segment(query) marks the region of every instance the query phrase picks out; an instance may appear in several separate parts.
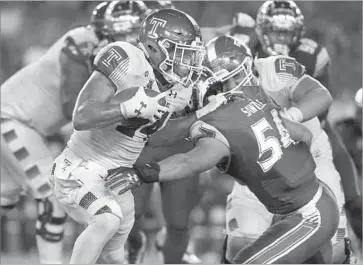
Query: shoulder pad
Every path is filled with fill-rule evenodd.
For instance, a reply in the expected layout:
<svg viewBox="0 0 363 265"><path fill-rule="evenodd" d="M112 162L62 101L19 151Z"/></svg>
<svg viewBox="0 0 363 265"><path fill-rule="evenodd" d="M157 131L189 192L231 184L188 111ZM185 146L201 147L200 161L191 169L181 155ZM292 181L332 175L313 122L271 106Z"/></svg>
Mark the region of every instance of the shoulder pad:
<svg viewBox="0 0 363 265"><path fill-rule="evenodd" d="M130 57L122 46L123 42L115 42L107 45L103 48L101 50L96 57L94 61L94 69L102 73L108 78L118 87L121 85L126 75L128 74L130 66Z"/></svg>
<svg viewBox="0 0 363 265"><path fill-rule="evenodd" d="M62 51L71 58L79 62L84 62L88 60L92 56L94 48L98 44L98 39L93 30L85 27L80 27L69 31L65 36L65 39L62 47Z"/></svg>
<svg viewBox="0 0 363 265"><path fill-rule="evenodd" d="M305 73L305 67L301 64L297 62L294 58L286 56L278 55L280 56L271 56L267 58L262 58L255 60L255 68L259 75L259 80L261 85L264 90L271 91L279 91L283 90L287 93Z"/></svg>
<svg viewBox="0 0 363 265"><path fill-rule="evenodd" d="M222 133L217 129L213 126L203 121L196 121L191 127L189 133L189 137L195 145L199 139L208 137L217 139L225 145L230 149L230 146L228 141ZM219 168L223 173L226 172L229 167L231 160L231 154L229 157L225 157L218 163L217 168Z"/></svg>
<svg viewBox="0 0 363 265"><path fill-rule="evenodd" d="M191 127L189 131L190 138L194 143L197 141L202 138L209 137L214 138L219 140L223 143L229 148L230 148L229 142L228 141L225 137L218 129L211 125L203 121L196 121Z"/></svg>

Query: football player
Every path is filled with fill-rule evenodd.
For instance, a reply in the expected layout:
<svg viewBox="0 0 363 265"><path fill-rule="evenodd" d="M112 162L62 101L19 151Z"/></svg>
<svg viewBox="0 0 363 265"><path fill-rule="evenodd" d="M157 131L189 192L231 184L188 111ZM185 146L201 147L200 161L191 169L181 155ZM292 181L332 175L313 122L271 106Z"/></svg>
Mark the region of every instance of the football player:
<svg viewBox="0 0 363 265"><path fill-rule="evenodd" d="M23 191L35 198L38 206L38 218L36 222L36 239L41 263L62 263L62 241L64 229L65 217L64 211L53 197L51 187L48 182L52 163L54 158L45 140L47 136L58 133L63 125L70 122L76 99L78 94L91 72L92 61L100 49L108 43L118 39L129 39L129 34L139 29L140 20L135 20L135 12L128 1L121 5L116 6L116 2L104 2L100 4L93 10L90 25L73 29L69 31L53 44L40 59L28 65L16 73L2 84L1 91L1 213L5 214L16 206ZM106 14L106 8L111 7Z"/></svg>
<svg viewBox="0 0 363 265"><path fill-rule="evenodd" d="M128 263L133 264L142 263L143 258L146 246L146 237L141 228L142 217L148 204L145 202L150 200L151 192L161 193L154 196L161 196L162 205L154 205L153 209L160 211L155 213L158 224L161 228L156 237L155 244L156 249L161 253L164 263L168 264L189 263L200 263L200 261L191 250L187 248L189 240L189 217L192 210L199 201L200 197L199 189L197 184L199 180L195 178L190 178L167 183L160 183L160 190L152 184L143 186L132 191L135 199L135 224L129 235L127 247L128 253ZM147 145L141 154L139 160L144 161L154 160L159 161L173 154L180 152L186 152L192 148L192 144L185 139L175 145L167 147L154 147ZM149 13L166 8L175 8L171 1L145 1ZM192 110L195 111L195 100L190 100L192 101L182 113L175 114L170 118L174 119L178 116L189 114ZM168 82L165 82L164 78L156 73L157 81L162 86L168 86ZM193 90L193 98L195 98L195 90Z"/></svg>
<svg viewBox="0 0 363 265"><path fill-rule="evenodd" d="M296 61L305 66L306 73L318 80L328 89L330 88L329 79L329 71L330 58L325 47L304 36L304 17L298 6L292 1L286 1L266 1L260 8L257 14L256 23L252 23L251 17L246 14L241 13L237 14L234 20L235 27L230 30L230 34L234 36L244 43L248 44L252 51L262 58L277 54L287 55L296 59ZM321 103L324 99L324 92L322 96L316 91L310 93L311 99L311 111L313 111L315 106L321 106L320 112L315 112L321 121L322 125L318 124L316 119L309 122L315 133L313 149L313 154L318 164L317 170L326 172L323 174L316 173L319 178L325 176L323 180L334 192L341 210L341 220L338 231L334 238L335 250L338 262L344 261L344 237L346 237L346 217L343 209L344 201L358 196L359 192L357 186L357 175L351 158L338 135L326 120L326 115L330 106ZM235 198L230 198L230 205L236 205L238 202L231 202ZM305 96L305 102L309 102L309 97ZM345 193L341 189L341 179ZM234 211L233 206L228 208L230 211ZM246 225L246 231L251 231ZM241 191L235 194L242 195ZM333 148L331 152L330 142ZM239 227L245 226L239 223ZM303 119L307 120L305 114ZM236 190L239 185L234 186ZM252 239L256 235L251 235ZM334 164L331 163L332 157ZM227 220L228 223L233 220ZM239 211L235 208L235 212Z"/></svg>
<svg viewBox="0 0 363 265"><path fill-rule="evenodd" d="M208 66L223 84L217 91L227 98L228 102L202 118L190 127L189 134L196 147L187 153L175 155L157 163L153 162L142 165L135 164L132 169L120 167L109 171L106 182L118 183L121 194L131 188L146 182L166 181L191 176L205 171L216 165L242 184L248 186L274 217L272 225L250 245L241 249L233 259L233 263L300 263L307 260L317 263L330 263L332 258L330 240L336 231L339 220L339 211L333 194L315 177L315 163L309 149L312 139L312 133L306 127L279 114L280 108L264 91L257 83L256 77L252 74L252 58L247 48L231 37L222 36L213 40L207 46L207 58ZM317 81L303 74L301 66L296 61L292 62L297 72L288 71L284 76L297 85L304 81L320 85Z"/></svg>
<svg viewBox="0 0 363 265"><path fill-rule="evenodd" d="M174 9L165 9L150 14L142 23L138 38L138 47L126 42L118 41L107 45L97 55L94 62L94 70L79 94L73 115L73 123L75 130L64 151L55 161L53 165L54 193L71 218L88 226L76 240L70 262L87 264L96 262L99 256L107 263L122 263L124 259L124 245L134 222L134 198L130 191L117 197L117 186L103 183L107 171L119 164L130 167L136 161L145 145L148 136L163 127L170 117L169 113L183 109L190 99L190 87L197 81L201 73L204 48L199 28L193 18L181 11ZM146 96L145 89L159 90L153 69L164 78L172 88L154 97ZM136 117L149 119L150 123L137 128L127 126L125 120ZM130 88L138 88L136 94L126 101L114 96ZM158 102L161 97L165 97L169 107L161 106ZM141 9L143 3L135 1Z"/></svg>

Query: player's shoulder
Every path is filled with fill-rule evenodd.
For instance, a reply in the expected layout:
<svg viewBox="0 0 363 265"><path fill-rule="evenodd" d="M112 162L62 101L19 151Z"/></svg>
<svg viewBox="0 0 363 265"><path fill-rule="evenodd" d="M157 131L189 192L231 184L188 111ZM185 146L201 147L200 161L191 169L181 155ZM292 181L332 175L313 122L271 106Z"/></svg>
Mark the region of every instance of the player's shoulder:
<svg viewBox="0 0 363 265"><path fill-rule="evenodd" d="M121 41L117 41L109 44L102 48L95 58L94 63L95 69L101 72L107 76L111 75L114 71L121 70L125 73L130 73L131 71L133 75L138 75L138 73L144 74L144 71L148 63L143 53L140 49L133 45L129 43Z"/></svg>
<svg viewBox="0 0 363 265"><path fill-rule="evenodd" d="M62 49L62 51L66 54L71 58L77 61L81 61L82 62L89 59L92 55L94 49L97 45L99 41L94 31L89 27L78 27L73 29L72 29L65 34Z"/></svg>
<svg viewBox="0 0 363 265"><path fill-rule="evenodd" d="M298 80L304 76L305 72L305 66L292 57L281 55L272 56L265 58L260 58L255 60L254 64L255 68L259 75L259 80L261 85L264 90L271 91L279 91L288 90L295 85Z"/></svg>
<svg viewBox="0 0 363 265"><path fill-rule="evenodd" d="M130 85L135 86L141 86L145 85L152 86L154 78L152 68L148 62L142 50L135 46L129 43L121 41L113 42L103 47L97 55L94 61L94 70L100 72L114 83L119 88Z"/></svg>
<svg viewBox="0 0 363 265"><path fill-rule="evenodd" d="M291 54L294 58L305 66L308 74L315 77L319 77L329 64L330 62L330 57L327 49L325 46L310 38L301 38L297 47Z"/></svg>

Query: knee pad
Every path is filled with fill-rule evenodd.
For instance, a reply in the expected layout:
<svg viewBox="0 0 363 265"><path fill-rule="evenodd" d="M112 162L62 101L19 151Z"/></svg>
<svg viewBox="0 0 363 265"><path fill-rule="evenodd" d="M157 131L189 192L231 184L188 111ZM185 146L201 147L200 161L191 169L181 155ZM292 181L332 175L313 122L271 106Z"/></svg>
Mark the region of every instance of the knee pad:
<svg viewBox="0 0 363 265"><path fill-rule="evenodd" d="M54 206L52 202L47 198L43 199L36 199L37 204L38 208L38 216L36 228L36 234L42 238L46 241L51 242L59 242L63 239L64 231L63 227L65 223L66 219L66 214L62 217L54 217L53 214L54 210ZM49 230L48 225L59 226L57 227L62 227L61 232L53 232Z"/></svg>
<svg viewBox="0 0 363 265"><path fill-rule="evenodd" d="M0 216L4 216L8 214L9 212L15 208L17 204L12 204L10 205L1 206L0 209Z"/></svg>

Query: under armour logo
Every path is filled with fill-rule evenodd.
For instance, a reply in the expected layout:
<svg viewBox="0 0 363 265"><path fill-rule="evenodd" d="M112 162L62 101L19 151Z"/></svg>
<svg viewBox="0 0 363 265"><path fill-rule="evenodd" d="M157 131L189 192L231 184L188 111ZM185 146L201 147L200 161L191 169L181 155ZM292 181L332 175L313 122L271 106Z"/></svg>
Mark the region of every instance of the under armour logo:
<svg viewBox="0 0 363 265"><path fill-rule="evenodd" d="M160 26L165 28L166 22L165 20L153 17L149 23L153 25L151 29L148 33L149 37L155 39L159 36L157 34L156 32L159 27Z"/></svg>
<svg viewBox="0 0 363 265"><path fill-rule="evenodd" d="M135 113L138 115L141 115L141 111L142 109L147 107L147 103L146 105L142 100L140 103L140 108L139 109L135 109Z"/></svg>
<svg viewBox="0 0 363 265"><path fill-rule="evenodd" d="M135 174L127 173L127 175L129 178L130 182L135 183L139 180L138 179L136 175Z"/></svg>
<svg viewBox="0 0 363 265"><path fill-rule="evenodd" d="M171 90L170 89L169 97L173 96L175 99L177 97L178 93Z"/></svg>

